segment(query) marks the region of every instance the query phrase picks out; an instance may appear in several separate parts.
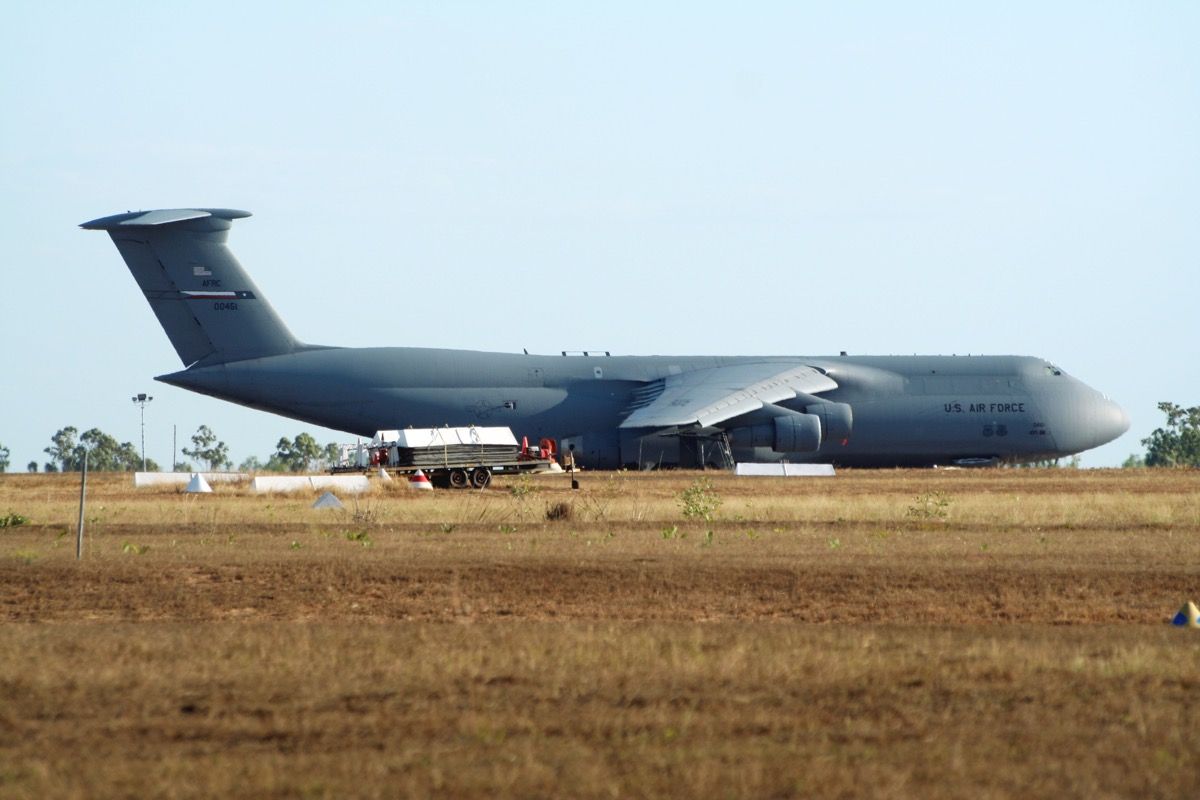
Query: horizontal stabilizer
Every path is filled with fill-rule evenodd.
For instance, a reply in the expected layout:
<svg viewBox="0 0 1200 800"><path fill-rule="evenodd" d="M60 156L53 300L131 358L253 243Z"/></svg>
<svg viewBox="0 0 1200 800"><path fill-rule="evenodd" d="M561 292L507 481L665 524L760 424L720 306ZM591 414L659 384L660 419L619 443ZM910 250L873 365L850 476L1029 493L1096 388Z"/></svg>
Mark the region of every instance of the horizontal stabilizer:
<svg viewBox="0 0 1200 800"><path fill-rule="evenodd" d="M212 217L227 220L239 219L251 216L250 212L230 209L163 209L158 210L131 212L101 218L80 224L81 228L92 230L110 230L119 226L156 226Z"/></svg>

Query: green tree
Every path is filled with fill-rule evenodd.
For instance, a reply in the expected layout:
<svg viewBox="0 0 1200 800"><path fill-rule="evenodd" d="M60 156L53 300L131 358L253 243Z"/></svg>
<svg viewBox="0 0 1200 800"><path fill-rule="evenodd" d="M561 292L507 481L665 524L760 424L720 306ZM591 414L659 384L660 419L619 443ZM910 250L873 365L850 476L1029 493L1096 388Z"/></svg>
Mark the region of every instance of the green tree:
<svg viewBox="0 0 1200 800"><path fill-rule="evenodd" d="M37 473L39 464L35 461L30 461L27 465L27 472L32 473Z"/></svg>
<svg viewBox="0 0 1200 800"><path fill-rule="evenodd" d="M141 469L142 459L136 447L130 442L119 443L116 439L97 428L89 429L80 435L75 427L69 426L56 432L52 437L52 445L44 450L54 460L44 465L44 472L81 471L85 452L87 456L89 470L102 471L135 471ZM152 459L146 459L147 469L157 470L158 466Z"/></svg>
<svg viewBox="0 0 1200 800"><path fill-rule="evenodd" d="M292 470L292 463L293 457L291 445L291 441L286 437L282 437L277 443L275 451L268 460L268 469L275 471L288 471Z"/></svg>
<svg viewBox="0 0 1200 800"><path fill-rule="evenodd" d="M130 442L118 443L115 438L97 428L92 428L80 435L78 447L77 468L82 465L82 451L86 450L89 470L102 471L136 471L142 469L142 458L135 445ZM151 459L146 459L147 470L158 471L158 465Z"/></svg>
<svg viewBox="0 0 1200 800"><path fill-rule="evenodd" d="M1146 467L1145 458L1132 453L1121 465L1123 469L1132 469L1141 468Z"/></svg>
<svg viewBox="0 0 1200 800"><path fill-rule="evenodd" d="M238 466L238 471L243 472L258 472L267 470L267 464L265 464L256 456L252 455L242 461Z"/></svg>
<svg viewBox="0 0 1200 800"><path fill-rule="evenodd" d="M295 472L310 470L310 465L322 458L322 448L309 433L300 433L290 441L286 437L282 437L277 444L276 450L268 463L269 467L273 466Z"/></svg>
<svg viewBox="0 0 1200 800"><path fill-rule="evenodd" d="M1142 443L1147 449L1145 464L1152 467L1200 467L1200 406L1186 408L1166 401L1158 403L1158 409L1167 415L1166 425L1155 430Z"/></svg>
<svg viewBox="0 0 1200 800"><path fill-rule="evenodd" d="M89 470L102 471L119 471L124 469L124 458L127 454L122 452L122 446L113 437L96 428L85 431L80 437L80 445L87 450ZM139 467L141 460L137 458Z"/></svg>
<svg viewBox="0 0 1200 800"><path fill-rule="evenodd" d="M337 465L341 456L341 450L339 444L331 442L326 445L322 451L321 460L326 467L332 467Z"/></svg>
<svg viewBox="0 0 1200 800"><path fill-rule="evenodd" d="M50 463L61 465L61 471L65 472L77 470L81 467L82 451L77 441L78 430L71 425L56 432L52 437L52 444L43 451L51 457L52 462L48 463L46 471L49 472ZM58 471L57 467L52 471Z"/></svg>
<svg viewBox="0 0 1200 800"><path fill-rule="evenodd" d="M79 438L79 446L87 453L89 470L100 471L115 471L120 469L120 444L111 436L96 428L92 428L81 434Z"/></svg>
<svg viewBox="0 0 1200 800"><path fill-rule="evenodd" d="M231 463L228 457L228 446L217 438L214 432L206 425L201 425L191 439L193 445L192 449L182 448L183 454L207 463L209 470L219 469Z"/></svg>
<svg viewBox="0 0 1200 800"><path fill-rule="evenodd" d="M8 448L0 444L0 473L5 473L10 462L10 452Z"/></svg>

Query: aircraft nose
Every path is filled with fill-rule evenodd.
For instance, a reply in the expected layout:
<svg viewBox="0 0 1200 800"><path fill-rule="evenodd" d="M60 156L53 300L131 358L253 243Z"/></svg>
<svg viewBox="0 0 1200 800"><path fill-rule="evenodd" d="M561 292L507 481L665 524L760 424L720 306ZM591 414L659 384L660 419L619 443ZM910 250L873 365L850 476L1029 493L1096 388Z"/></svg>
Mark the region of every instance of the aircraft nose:
<svg viewBox="0 0 1200 800"><path fill-rule="evenodd" d="M1083 450L1098 447L1114 440L1126 432L1130 426L1129 416L1121 406L1104 396L1094 396L1088 402L1082 415L1083 429L1080 434L1084 444Z"/></svg>
<svg viewBox="0 0 1200 800"><path fill-rule="evenodd" d="M1074 413L1068 415L1055 433L1055 438L1059 445L1069 452L1079 452L1107 444L1125 433L1130 428L1130 418L1121 406L1096 392L1088 389L1074 401Z"/></svg>
<svg viewBox="0 0 1200 800"><path fill-rule="evenodd" d="M1103 401L1103 407L1097 414L1096 430L1101 439L1100 444L1104 444L1114 440L1128 431L1131 425L1131 421L1127 412L1118 404L1106 398Z"/></svg>

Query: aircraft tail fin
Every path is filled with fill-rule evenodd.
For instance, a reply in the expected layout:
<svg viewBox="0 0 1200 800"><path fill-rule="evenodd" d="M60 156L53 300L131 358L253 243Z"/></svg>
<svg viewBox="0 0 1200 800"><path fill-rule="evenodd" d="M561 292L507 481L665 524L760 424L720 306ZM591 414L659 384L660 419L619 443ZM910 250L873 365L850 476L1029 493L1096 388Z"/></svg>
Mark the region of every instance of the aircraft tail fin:
<svg viewBox="0 0 1200 800"><path fill-rule="evenodd" d="M250 216L249 212L226 209L172 209L120 214L83 223L80 227L91 230L107 230L185 366L196 364L208 365L292 352L307 347L297 341L225 245L232 220Z"/></svg>

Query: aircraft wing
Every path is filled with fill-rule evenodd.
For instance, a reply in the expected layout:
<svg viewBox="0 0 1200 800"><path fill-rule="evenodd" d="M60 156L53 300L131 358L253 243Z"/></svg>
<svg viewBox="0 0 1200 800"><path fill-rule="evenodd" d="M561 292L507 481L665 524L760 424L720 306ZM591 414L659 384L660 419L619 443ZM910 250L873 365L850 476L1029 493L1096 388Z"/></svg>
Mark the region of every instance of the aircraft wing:
<svg viewBox="0 0 1200 800"><path fill-rule="evenodd" d="M765 405L796 397L798 393L813 394L837 388L837 383L822 372L810 366L785 366L776 362L741 364L697 370L668 376L654 383L662 385L661 392L655 396L653 391L639 393L642 398L651 397L648 402L635 403L634 411L621 423L620 428L651 428L700 426L706 427L761 408Z"/></svg>

